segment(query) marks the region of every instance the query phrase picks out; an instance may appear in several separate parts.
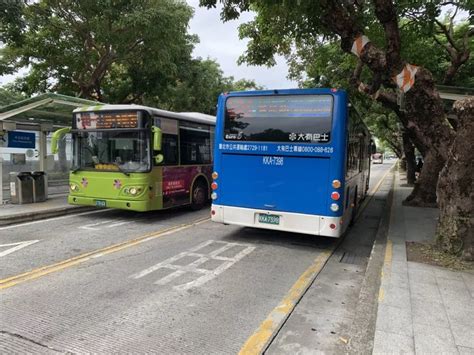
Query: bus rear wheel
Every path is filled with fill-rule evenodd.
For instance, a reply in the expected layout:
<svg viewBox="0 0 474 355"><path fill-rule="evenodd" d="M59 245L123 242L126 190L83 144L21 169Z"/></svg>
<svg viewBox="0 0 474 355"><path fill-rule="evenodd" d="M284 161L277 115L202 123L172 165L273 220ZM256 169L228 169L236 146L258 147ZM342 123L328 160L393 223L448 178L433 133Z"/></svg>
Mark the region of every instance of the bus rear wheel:
<svg viewBox="0 0 474 355"><path fill-rule="evenodd" d="M202 180L200 181L196 181L194 185L193 185L191 201L191 209L194 210L198 210L204 207L208 200L208 190L206 185Z"/></svg>

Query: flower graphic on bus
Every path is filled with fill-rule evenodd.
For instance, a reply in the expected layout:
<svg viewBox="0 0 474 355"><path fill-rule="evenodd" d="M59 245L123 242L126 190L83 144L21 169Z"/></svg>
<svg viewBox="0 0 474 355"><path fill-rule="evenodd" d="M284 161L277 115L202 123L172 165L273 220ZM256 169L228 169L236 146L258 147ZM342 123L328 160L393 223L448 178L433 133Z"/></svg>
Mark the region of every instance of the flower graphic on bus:
<svg viewBox="0 0 474 355"><path fill-rule="evenodd" d="M289 140L294 141L297 139L297 134L295 133L290 133L289 136Z"/></svg>
<svg viewBox="0 0 474 355"><path fill-rule="evenodd" d="M88 182L87 178L83 177L81 181L81 184L83 188L86 188L88 186Z"/></svg>
<svg viewBox="0 0 474 355"><path fill-rule="evenodd" d="M115 189L120 189L122 187L122 183L119 179L115 179L113 185Z"/></svg>

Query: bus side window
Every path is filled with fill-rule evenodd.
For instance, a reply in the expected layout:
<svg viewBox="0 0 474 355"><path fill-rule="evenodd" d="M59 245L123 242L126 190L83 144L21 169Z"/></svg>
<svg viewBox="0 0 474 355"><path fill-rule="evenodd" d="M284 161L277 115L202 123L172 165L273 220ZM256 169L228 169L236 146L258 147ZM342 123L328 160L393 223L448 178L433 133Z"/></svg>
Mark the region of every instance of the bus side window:
<svg viewBox="0 0 474 355"><path fill-rule="evenodd" d="M205 164L211 163L211 147L210 126L205 126L182 122L180 129L180 141L181 163L182 165Z"/></svg>
<svg viewBox="0 0 474 355"><path fill-rule="evenodd" d="M162 166L170 166L179 165L178 133L178 120L170 119L162 117L154 117L154 125L161 128L162 132L162 149L161 153L164 157L163 162L158 165Z"/></svg>
<svg viewBox="0 0 474 355"><path fill-rule="evenodd" d="M178 139L177 135L167 134L163 134L162 143L162 153L164 158L162 163L159 165L171 166L179 164L178 160Z"/></svg>

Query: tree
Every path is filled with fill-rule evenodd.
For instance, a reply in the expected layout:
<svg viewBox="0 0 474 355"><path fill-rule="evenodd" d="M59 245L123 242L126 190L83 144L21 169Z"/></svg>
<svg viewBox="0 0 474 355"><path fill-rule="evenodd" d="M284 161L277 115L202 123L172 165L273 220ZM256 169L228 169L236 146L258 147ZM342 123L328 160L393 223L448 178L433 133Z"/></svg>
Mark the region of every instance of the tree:
<svg viewBox="0 0 474 355"><path fill-rule="evenodd" d="M220 93L228 91L235 91L255 89L261 89L262 87L256 84L254 80L242 79L235 81L234 77L225 77L223 72L218 63L213 60L197 58L189 61L188 65L182 67L183 69L175 82L169 84L166 90L161 91L158 95L152 95L145 97L144 102L149 105L161 107L169 110L185 112L188 111L195 111L215 115L217 99Z"/></svg>
<svg viewBox="0 0 474 355"><path fill-rule="evenodd" d="M192 8L184 3L171 0L97 0L41 0L32 2L6 1L8 5L2 14L2 32L0 39L5 45L1 53L0 74L16 72L21 67L31 67L30 73L18 84L28 94L50 90L69 94L78 92L81 97L103 100L110 96L116 95L115 88L106 86L119 80L130 81L131 86L136 85L139 93L154 89L158 86L166 86L179 70L176 63L182 63L184 58L189 58L197 38L187 33L188 23L193 13ZM16 14L8 23L4 21L8 14Z"/></svg>
<svg viewBox="0 0 474 355"><path fill-rule="evenodd" d="M425 1L410 0L398 1L396 6L391 0L351 1L319 0L321 1L301 0L297 4L268 0L225 0L221 17L225 20L237 18L242 11L247 11L251 9L257 13L255 20L241 27L240 35L250 39L247 50L242 59L253 64L274 64L274 54L292 55L300 48L319 44L329 39L339 38L341 49L347 53L354 53L358 59L351 82L355 86L367 95L380 102L386 107L399 112L400 123L408 129L413 141L425 156L425 167L420 176L420 182L414 190L414 195L410 201L415 204L433 203L432 187L437 184L439 172L451 156L449 154L456 133L446 119L442 102L436 89L434 77L428 69L422 66L413 66L403 53L404 44L400 29L401 19L405 18L411 20L421 32L434 27L443 7L446 3L441 0ZM440 199L451 191L439 191L460 182L457 176L447 176L453 184L438 185ZM448 3L473 13L474 7L472 2L465 0ZM370 37L371 28L379 29L384 34L380 40ZM214 7L217 0L201 0L201 6ZM370 73L369 83L363 81L361 75L364 69ZM404 103L401 109L397 104L397 95ZM461 199L450 200L455 204L463 203ZM449 223L449 219L441 217L442 223ZM464 37L468 38L472 35L470 30ZM469 193L473 189L472 185L467 187ZM440 213L448 213L442 208ZM467 173L474 175L474 170Z"/></svg>

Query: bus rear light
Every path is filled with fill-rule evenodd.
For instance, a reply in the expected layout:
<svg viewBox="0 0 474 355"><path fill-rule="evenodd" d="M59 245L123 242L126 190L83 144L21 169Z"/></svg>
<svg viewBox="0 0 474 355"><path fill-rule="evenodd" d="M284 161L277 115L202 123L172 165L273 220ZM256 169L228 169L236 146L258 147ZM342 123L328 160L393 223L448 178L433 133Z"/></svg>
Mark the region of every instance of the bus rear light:
<svg viewBox="0 0 474 355"><path fill-rule="evenodd" d="M217 172L213 172L212 175L212 179L216 180L218 177L218 173Z"/></svg>
<svg viewBox="0 0 474 355"><path fill-rule="evenodd" d="M336 191L335 191L331 193L331 198L336 201L340 199L340 194Z"/></svg>
<svg viewBox="0 0 474 355"><path fill-rule="evenodd" d="M211 199L213 200L217 199L217 194L218 193L214 192L211 194Z"/></svg>
<svg viewBox="0 0 474 355"><path fill-rule="evenodd" d="M341 182L338 180L333 180L332 183L332 187L336 189L341 187Z"/></svg>
<svg viewBox="0 0 474 355"><path fill-rule="evenodd" d="M336 224L332 223L328 226L332 229L336 229Z"/></svg>
<svg viewBox="0 0 474 355"><path fill-rule="evenodd" d="M215 210L211 210L211 215L215 215L216 214Z"/></svg>
<svg viewBox="0 0 474 355"><path fill-rule="evenodd" d="M217 183L215 182L214 181L211 185L211 188L212 190L216 190L218 187Z"/></svg>
<svg viewBox="0 0 474 355"><path fill-rule="evenodd" d="M332 203L330 207L331 211L336 212L339 210L339 205L335 203Z"/></svg>

